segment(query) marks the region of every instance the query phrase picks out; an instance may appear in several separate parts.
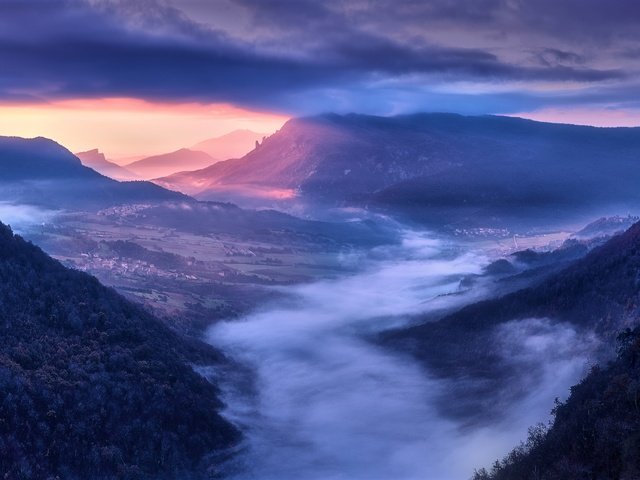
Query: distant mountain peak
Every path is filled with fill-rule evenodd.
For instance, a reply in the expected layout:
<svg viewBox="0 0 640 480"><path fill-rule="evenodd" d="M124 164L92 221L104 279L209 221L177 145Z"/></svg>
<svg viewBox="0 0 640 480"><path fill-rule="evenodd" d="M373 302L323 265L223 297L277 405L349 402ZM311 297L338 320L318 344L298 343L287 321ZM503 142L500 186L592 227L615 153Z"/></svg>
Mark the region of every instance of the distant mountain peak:
<svg viewBox="0 0 640 480"><path fill-rule="evenodd" d="M99 149L95 148L84 152L79 152L75 154L85 166L89 167L106 176L121 181L138 180L140 177L134 173L119 165L108 160L104 154Z"/></svg>
<svg viewBox="0 0 640 480"><path fill-rule="evenodd" d="M23 178L39 178L53 175L57 176L65 173L77 172L81 164L80 160L60 144L50 139L43 137L28 138L16 137L0 137L0 169L5 175L5 180L15 176Z"/></svg>
<svg viewBox="0 0 640 480"><path fill-rule="evenodd" d="M239 129L220 136L211 138L200 142L190 147L194 150L204 151L213 157L222 160L241 157L255 148L256 142L260 142L268 135L245 129Z"/></svg>
<svg viewBox="0 0 640 480"><path fill-rule="evenodd" d="M149 179L172 174L177 172L201 169L215 163L217 160L205 152L184 148L165 154L156 155L144 158L125 165L125 168L133 172L143 178Z"/></svg>
<svg viewBox="0 0 640 480"><path fill-rule="evenodd" d="M106 162L107 160L105 156L99 149L95 148L90 150L76 153L75 155L82 160L85 159L92 159L96 161L101 161Z"/></svg>

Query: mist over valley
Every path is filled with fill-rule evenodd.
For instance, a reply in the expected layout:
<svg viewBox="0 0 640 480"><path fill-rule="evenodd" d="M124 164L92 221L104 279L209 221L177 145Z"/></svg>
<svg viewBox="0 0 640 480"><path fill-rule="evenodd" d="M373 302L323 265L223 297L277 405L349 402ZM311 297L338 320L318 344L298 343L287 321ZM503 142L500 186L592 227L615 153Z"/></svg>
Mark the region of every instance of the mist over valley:
<svg viewBox="0 0 640 480"><path fill-rule="evenodd" d="M0 2L0 156L0 479L24 480L640 480L640 202L639 5L632 0L588 1L342 0L20 0Z"/></svg>

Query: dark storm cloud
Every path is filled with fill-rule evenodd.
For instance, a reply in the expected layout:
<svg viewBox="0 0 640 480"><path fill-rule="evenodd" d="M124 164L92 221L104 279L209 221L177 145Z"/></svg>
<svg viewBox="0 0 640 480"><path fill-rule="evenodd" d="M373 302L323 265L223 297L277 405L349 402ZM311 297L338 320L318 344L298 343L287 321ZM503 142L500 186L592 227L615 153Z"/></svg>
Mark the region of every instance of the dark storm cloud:
<svg viewBox="0 0 640 480"><path fill-rule="evenodd" d="M173 101L231 102L251 107L284 109L296 113L317 109L314 102L325 104L332 96L341 98L347 108L359 109L358 99L370 98L373 91L389 98L376 103L388 111L397 99L420 106L429 96L424 93L432 85L454 81L479 82L502 85L521 82L575 82L594 84L627 81L632 74L623 62L603 65L570 44L575 40L582 44L605 44L615 38L633 39L634 21L639 19L635 2L620 0L607 4L591 0L539 1L498 0L420 1L362 0L321 2L306 0L214 0L209 2L138 0L0 0L0 98L12 100L121 96ZM228 26L217 11L227 7L239 8L249 20L249 26L242 29ZM530 47L510 47L509 39L515 36L530 42ZM191 8L197 3L206 16L195 16ZM307 93L317 99L306 101Z"/></svg>
<svg viewBox="0 0 640 480"><path fill-rule="evenodd" d="M322 72L312 72L296 61L282 58L266 58L256 53L248 46L233 41L222 34L191 23L174 9L154 10L155 2L145 2L153 15L145 15L139 19L131 5L97 4L92 7L77 1L61 2L23 1L0 3L0 64L4 65L0 83L3 95L29 95L53 98L92 96L130 96L154 99L181 100L251 100L251 89L258 95L286 87L286 82L308 85L324 81ZM33 27L25 31L25 24Z"/></svg>

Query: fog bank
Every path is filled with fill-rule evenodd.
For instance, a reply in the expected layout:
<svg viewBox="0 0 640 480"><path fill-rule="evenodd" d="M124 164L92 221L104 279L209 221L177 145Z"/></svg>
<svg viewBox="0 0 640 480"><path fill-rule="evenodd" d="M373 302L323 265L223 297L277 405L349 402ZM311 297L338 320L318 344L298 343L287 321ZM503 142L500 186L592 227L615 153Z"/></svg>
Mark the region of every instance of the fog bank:
<svg viewBox="0 0 640 480"><path fill-rule="evenodd" d="M569 386L581 376L590 344L568 326L556 324L545 319L530 319L505 325L496 334L495 348L523 374L514 389L522 390L504 410L502 417L488 425L469 426L460 420L444 416L436 402L457 382L470 382L474 379L435 379L404 352L391 351L367 340L368 335L408 323L412 315L464 304L485 295L486 284L482 282L472 290L461 290L459 281L469 274L479 274L488 261L481 252L464 251L445 241L409 232L401 246L378 248L366 255L344 258L345 263L363 262L365 267L360 274L286 289L287 299L272 304L240 320L222 323L210 330L210 341L255 374L251 379L239 372L216 375L228 407L224 414L244 431L247 440L240 455L225 468L232 479L376 480L449 480L470 478L474 468L485 467L526 436L528 426L547 419L555 397L565 395ZM474 404L463 397L460 402Z"/></svg>
<svg viewBox="0 0 640 480"><path fill-rule="evenodd" d="M31 205L10 203L0 201L0 221L11 226L13 230L19 233L26 229L48 222L59 212L41 208Z"/></svg>

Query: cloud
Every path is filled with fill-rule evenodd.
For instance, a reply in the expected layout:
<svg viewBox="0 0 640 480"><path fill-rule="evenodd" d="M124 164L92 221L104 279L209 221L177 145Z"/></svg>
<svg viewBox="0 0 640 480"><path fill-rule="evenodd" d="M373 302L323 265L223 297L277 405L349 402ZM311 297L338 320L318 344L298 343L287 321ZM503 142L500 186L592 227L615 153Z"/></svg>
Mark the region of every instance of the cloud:
<svg viewBox="0 0 640 480"><path fill-rule="evenodd" d="M579 3L572 0L557 2L526 2L511 0L404 2L354 0L350 2L295 0L218 0L206 3L195 0L7 0L0 3L0 63L6 66L0 79L0 99L14 102L107 97L130 97L156 101L226 102L257 109L273 109L295 114L317 112L319 102L324 110L345 105L358 111L369 107L358 100L373 93L384 96L376 113L391 113L407 100L417 109L430 109L431 99L443 104L439 86L461 81L510 86L511 91L542 107L545 99L553 98L553 90L543 95L530 89L530 83L569 83L589 86L625 84L635 73L625 64L634 60L620 53L618 63L604 62L584 46L605 44L615 38L633 39L632 20L638 13L632 2L622 1L611 8L598 7L599 2L579 2L581 15L570 14ZM467 99L463 93L451 104L449 110L462 110ZM591 37L587 43L580 36L581 32ZM522 110L521 104L509 111Z"/></svg>

